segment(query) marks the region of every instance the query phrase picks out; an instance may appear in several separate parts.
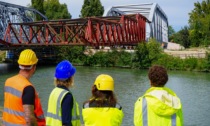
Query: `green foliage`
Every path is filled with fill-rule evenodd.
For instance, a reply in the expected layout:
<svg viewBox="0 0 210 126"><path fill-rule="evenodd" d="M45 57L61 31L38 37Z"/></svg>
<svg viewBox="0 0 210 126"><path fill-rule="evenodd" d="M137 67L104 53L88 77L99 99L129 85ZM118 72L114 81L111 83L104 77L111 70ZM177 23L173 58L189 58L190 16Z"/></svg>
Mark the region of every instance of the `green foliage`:
<svg viewBox="0 0 210 126"><path fill-rule="evenodd" d="M107 59L106 63L107 61L107 66L114 66L112 67L117 66L117 64L119 60L120 51L119 53L117 50L114 50L107 52Z"/></svg>
<svg viewBox="0 0 210 126"><path fill-rule="evenodd" d="M191 58L186 58L184 61L185 66L184 66L186 70L194 70L198 64L196 63L198 62L197 58L189 57Z"/></svg>
<svg viewBox="0 0 210 126"><path fill-rule="evenodd" d="M206 58L206 69L209 70L210 70L210 53L205 54L207 55Z"/></svg>
<svg viewBox="0 0 210 126"><path fill-rule="evenodd" d="M187 26L186 26L179 31L180 35L180 36L182 43L179 44L183 45L185 48L189 48L191 46L191 42L189 36L189 31Z"/></svg>
<svg viewBox="0 0 210 126"><path fill-rule="evenodd" d="M87 56L83 53L85 49L81 46L74 46L72 47L68 46L60 47L58 48L59 56L58 54L59 60L60 61L66 59L70 61L74 64L84 65L89 66L112 67L122 67L137 68L141 69L148 68L152 65L155 64L161 65L165 67L170 70L178 70L199 71L210 71L210 54L207 54L206 58L197 58L191 57L184 59L179 58L181 57L176 57L163 53L162 49L160 49L160 46L157 42L155 45L155 39L151 40L147 43L142 42L137 46L135 51L134 53L130 53L123 50L117 50L99 51L94 54L90 52Z"/></svg>
<svg viewBox="0 0 210 126"><path fill-rule="evenodd" d="M133 54L123 51L112 50L107 52L101 51L97 52L93 55L91 55L87 56L87 59L85 63L83 64L90 66L95 66L110 67L114 67L118 66L125 67L131 67L131 60L132 62L131 55Z"/></svg>
<svg viewBox="0 0 210 126"><path fill-rule="evenodd" d="M143 42L139 43L137 47L136 46L136 50L135 54L136 52L134 59L134 67L141 68L148 68L152 63L158 59L163 51L160 45L160 43L159 43L154 39L150 39L148 43Z"/></svg>
<svg viewBox="0 0 210 126"><path fill-rule="evenodd" d="M107 57L108 59L107 54L107 53L100 51L96 53L95 53L93 57L94 62L95 61L93 65L98 66L102 66L103 67L108 66L107 61Z"/></svg>
<svg viewBox="0 0 210 126"><path fill-rule="evenodd" d="M200 30L199 32L199 28L198 23L196 23L194 29L193 28L190 32L190 39L193 47L198 47L201 43L202 34Z"/></svg>
<svg viewBox="0 0 210 126"><path fill-rule="evenodd" d="M190 27L191 31L190 38L192 42L192 46L196 46L197 47L201 45L206 45L210 44L210 11L210 0L204 0L200 3L198 2L194 3L194 7L195 7L189 15L190 15L189 22Z"/></svg>
<svg viewBox="0 0 210 126"><path fill-rule="evenodd" d="M6 51L0 51L0 62L2 62L5 57L6 53Z"/></svg>
<svg viewBox="0 0 210 126"><path fill-rule="evenodd" d="M150 39L147 45L147 47L149 54L149 59L151 63L159 58L160 54L164 51L163 50L159 42L156 41L156 39Z"/></svg>
<svg viewBox="0 0 210 126"><path fill-rule="evenodd" d="M173 39L173 34L175 34L176 33L172 26L170 24L168 27L168 31L169 41L172 41Z"/></svg>
<svg viewBox="0 0 210 126"><path fill-rule="evenodd" d="M189 36L190 32L189 34L189 28L186 26L183 28L178 32L174 34L173 34L172 38L171 36L173 42L180 44L186 48L189 48L191 45L190 36L189 38L190 34Z"/></svg>
<svg viewBox="0 0 210 126"><path fill-rule="evenodd" d="M167 69L174 70L183 70L184 68L183 60L178 57L174 57L170 55L166 54L162 54L159 59L152 63L154 64L161 65L167 68Z"/></svg>
<svg viewBox="0 0 210 126"><path fill-rule="evenodd" d="M45 14L43 4L44 4L44 0L31 0L32 6L34 8L43 14ZM42 19L39 15L36 15L36 20L38 20L38 21Z"/></svg>
<svg viewBox="0 0 210 126"><path fill-rule="evenodd" d="M197 63L196 70L199 71L208 71L209 70L208 61L205 59L197 59Z"/></svg>
<svg viewBox="0 0 210 126"><path fill-rule="evenodd" d="M59 51L58 56L59 59L58 60L60 61L65 59L71 61L73 63L78 64L82 64L83 66L83 62L84 63L86 59L86 55L82 52L84 52L84 47L80 46L64 46L62 47L58 47L58 53Z"/></svg>
<svg viewBox="0 0 210 126"><path fill-rule="evenodd" d="M207 58L197 58L191 57L184 59L182 59L178 57L174 57L170 55L166 54L164 54L156 61L152 63L155 64L161 65L167 68L167 69L174 70L179 70L196 71L209 71L210 69L210 62L208 61L209 59L207 55Z"/></svg>
<svg viewBox="0 0 210 126"><path fill-rule="evenodd" d="M210 46L210 0L203 0L202 2L198 2L194 3L194 8L189 14L189 28L186 26L183 28L178 32L171 35L170 33L171 31L171 27L169 27L169 40L173 42L178 43L182 45L186 48L193 47L205 46L206 48L209 44Z"/></svg>
<svg viewBox="0 0 210 126"><path fill-rule="evenodd" d="M138 44L135 50L135 56L133 60L134 64L134 66L132 67L139 68L148 68L151 64L149 60L149 52L147 48L147 46L145 42L142 42Z"/></svg>
<svg viewBox="0 0 210 126"><path fill-rule="evenodd" d="M81 13L80 17L85 17L98 16L102 16L104 12L104 8L101 3L100 0L84 0L83 7L82 5Z"/></svg>
<svg viewBox="0 0 210 126"><path fill-rule="evenodd" d="M122 66L129 67L133 66L131 65L132 63L132 57L133 53L130 53L123 50L124 51L119 52L119 58L117 64L117 66Z"/></svg>
<svg viewBox="0 0 210 126"><path fill-rule="evenodd" d="M59 0L45 0L44 2L44 6L45 14L48 18L49 20L60 19L70 19L71 17L71 15L68 11L67 5L65 4L61 4L60 5Z"/></svg>
<svg viewBox="0 0 210 126"><path fill-rule="evenodd" d="M161 65L166 67L167 69L174 70L188 70L193 71L191 70L200 71L209 71L210 65L210 55L208 54L206 59L202 59L191 57L184 59L179 58L181 57L176 57L163 53L163 51L161 48L160 44L154 39L150 39L148 43L143 42L138 44L138 45L136 48L135 56L132 63L132 65L133 63L135 68L147 68L152 65L155 64Z"/></svg>

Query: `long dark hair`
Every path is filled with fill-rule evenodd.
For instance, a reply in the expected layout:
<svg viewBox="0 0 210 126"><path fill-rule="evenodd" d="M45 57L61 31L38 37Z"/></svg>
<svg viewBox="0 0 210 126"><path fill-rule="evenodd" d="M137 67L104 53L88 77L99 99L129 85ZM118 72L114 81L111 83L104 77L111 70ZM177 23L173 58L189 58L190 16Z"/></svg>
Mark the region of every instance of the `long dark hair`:
<svg viewBox="0 0 210 126"><path fill-rule="evenodd" d="M94 84L92 87L92 96L88 101L84 102L84 104L89 102L90 106L93 105L95 107L115 107L115 106L117 102L117 100L113 91L102 91L98 90L96 86Z"/></svg>

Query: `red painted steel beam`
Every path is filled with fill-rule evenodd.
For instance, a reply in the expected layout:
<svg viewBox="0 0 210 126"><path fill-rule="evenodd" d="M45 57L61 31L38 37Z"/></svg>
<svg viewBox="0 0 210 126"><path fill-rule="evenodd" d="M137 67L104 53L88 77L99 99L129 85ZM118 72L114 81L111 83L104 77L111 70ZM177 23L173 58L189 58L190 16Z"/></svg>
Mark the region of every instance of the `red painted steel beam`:
<svg viewBox="0 0 210 126"><path fill-rule="evenodd" d="M4 40L1 40L0 43L9 46L35 46L42 45L40 46L47 45L45 46L52 45L79 45L102 46L131 45L135 45L142 41L145 41L146 33L146 23L147 19L143 16L139 14L134 15L126 15L115 17L93 17L74 19L55 20L49 21L38 22L24 23L10 23L8 26L4 36Z"/></svg>

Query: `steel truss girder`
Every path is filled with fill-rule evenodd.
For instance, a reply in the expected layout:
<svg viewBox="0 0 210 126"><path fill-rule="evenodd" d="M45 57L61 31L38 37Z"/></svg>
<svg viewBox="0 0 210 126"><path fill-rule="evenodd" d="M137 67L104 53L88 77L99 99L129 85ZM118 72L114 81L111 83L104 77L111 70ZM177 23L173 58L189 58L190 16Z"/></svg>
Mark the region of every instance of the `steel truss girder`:
<svg viewBox="0 0 210 126"><path fill-rule="evenodd" d="M74 19L58 20L37 22L23 23L10 23L7 28L4 36L4 40L0 40L0 44L1 43L8 46L17 46L50 45L79 45L102 46L128 45L135 45L142 41L145 41L146 33L146 23L147 19L143 16L139 14L135 14L131 15L125 15L114 17L93 17Z"/></svg>
<svg viewBox="0 0 210 126"><path fill-rule="evenodd" d="M0 1L0 39L2 39L5 33L7 27L9 23L16 23L27 22L31 22L35 21L37 15L39 15L42 19L43 20L48 20L43 14L36 10L32 8L28 8L23 6L13 4Z"/></svg>

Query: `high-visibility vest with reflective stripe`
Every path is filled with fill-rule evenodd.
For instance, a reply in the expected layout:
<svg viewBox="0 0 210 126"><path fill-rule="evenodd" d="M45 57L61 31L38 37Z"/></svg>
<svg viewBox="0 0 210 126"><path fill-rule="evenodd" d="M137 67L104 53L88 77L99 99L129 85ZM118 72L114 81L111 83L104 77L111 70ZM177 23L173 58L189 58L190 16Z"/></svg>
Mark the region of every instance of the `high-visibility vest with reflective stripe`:
<svg viewBox="0 0 210 126"><path fill-rule="evenodd" d="M117 103L115 107L93 107L89 106L89 103L85 103L87 104L84 104L84 108L82 110L82 114L85 126L119 126L123 123L122 122L124 115L122 109L122 107L118 104Z"/></svg>
<svg viewBox="0 0 210 126"><path fill-rule="evenodd" d="M50 95L48 103L48 107L46 119L46 125L49 126L62 126L62 111L61 104L64 97L67 93L69 93L71 92L64 89L56 87L57 88L54 88ZM73 98L74 99L73 104L73 106L72 113L68 113L71 114L72 114L72 120L71 122L73 126L79 126L81 125L80 120L79 110L79 106L75 99ZM65 111L64 109L63 111Z"/></svg>
<svg viewBox="0 0 210 126"><path fill-rule="evenodd" d="M10 78L6 80L4 90L4 108L2 120L3 120L3 124L7 126L13 126L26 125L26 122L24 116L24 111L22 101L22 94L25 87L31 85L32 87L32 84L24 77L20 75L16 75L16 76ZM35 108L34 112L39 126L45 126L46 121L45 123L44 113L42 109L41 103L36 91L35 92L35 103L34 108Z"/></svg>
<svg viewBox="0 0 210 126"><path fill-rule="evenodd" d="M183 124L182 115L182 111L180 110L173 114L174 115L169 116L161 117L155 113L153 112L152 108L148 106L147 99L143 96L144 97L140 97L135 104L134 117L134 125L137 126L182 126ZM138 107L139 106L141 107Z"/></svg>

